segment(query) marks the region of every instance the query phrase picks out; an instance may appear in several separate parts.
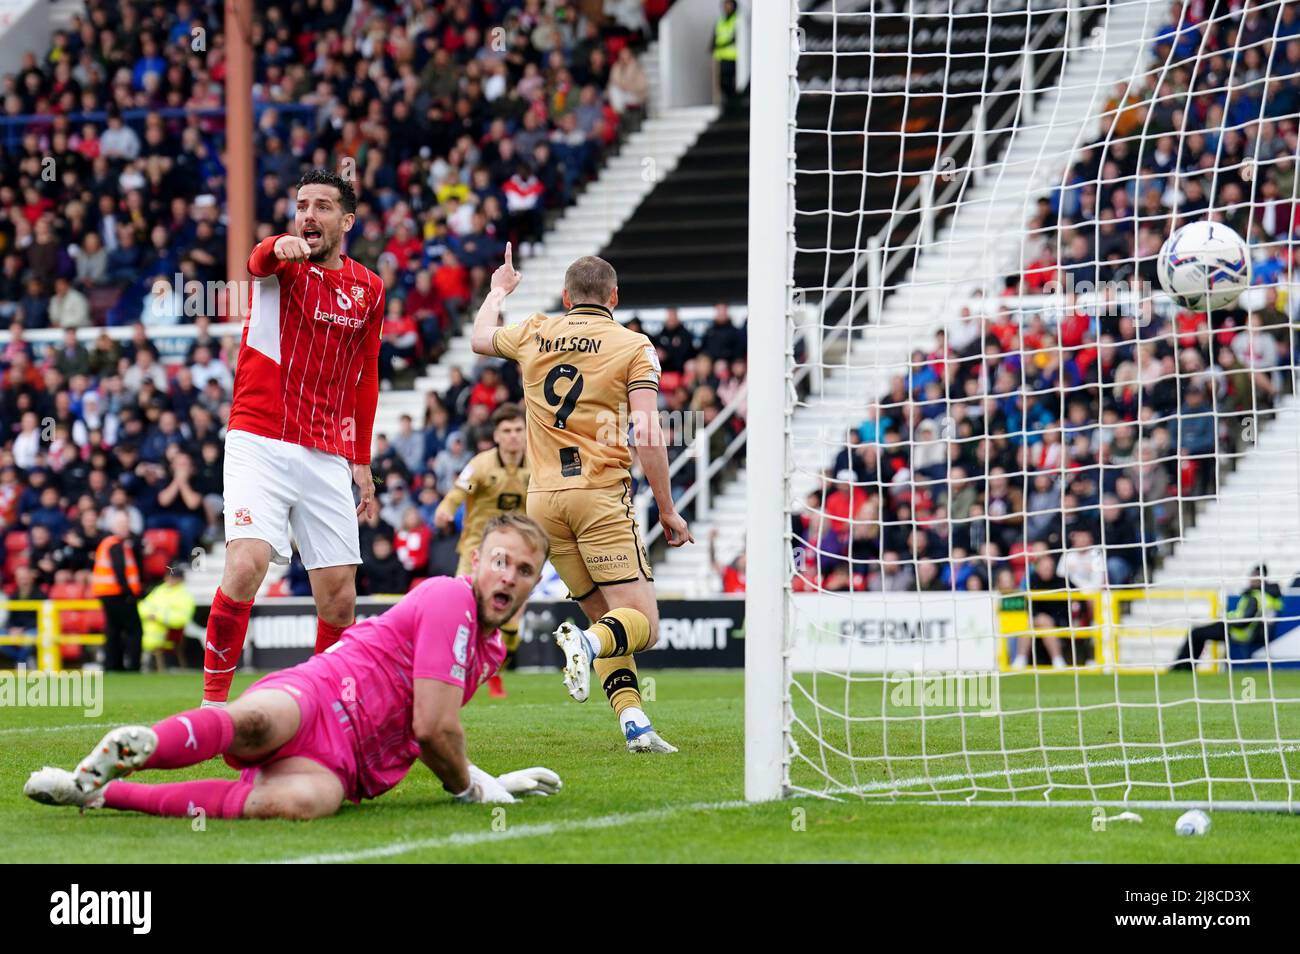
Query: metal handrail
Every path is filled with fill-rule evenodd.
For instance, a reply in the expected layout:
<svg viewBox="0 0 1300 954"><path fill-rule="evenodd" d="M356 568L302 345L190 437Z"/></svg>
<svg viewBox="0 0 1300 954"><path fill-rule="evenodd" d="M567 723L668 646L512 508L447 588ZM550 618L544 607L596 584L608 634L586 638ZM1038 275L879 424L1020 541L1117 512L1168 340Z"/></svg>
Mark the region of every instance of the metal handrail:
<svg viewBox="0 0 1300 954"><path fill-rule="evenodd" d="M670 485L673 477L683 469L689 460L696 462L696 482L674 501L677 506L683 508L700 497L701 474L707 475L702 503L704 511L708 511L708 483L735 455L745 440L745 428L716 460L711 462L709 452L711 437L736 414L747 392L748 384L747 380L734 397L713 422L695 434L690 452L681 454L670 463L668 476ZM662 534L662 528L659 524L649 527L647 515L653 494L647 486L635 496L634 503L644 543L648 549ZM698 505L695 519L702 519Z"/></svg>
<svg viewBox="0 0 1300 954"><path fill-rule="evenodd" d="M1008 67L1002 78L986 95L991 97L1010 89L1013 79L1020 79L1023 95L1000 114L991 125L987 123L983 104L977 108L957 136L936 158L935 165L941 166L945 158L955 159L957 151L968 141L977 136L969 171L973 177L978 168L973 159L982 150L982 140L990 128L998 128L1022 108L1022 99L1037 89L1040 81L1065 53L1064 49L1055 50L1031 76L1026 67L1035 51L1033 47L1065 16L1067 37L1072 29L1071 14L1078 23L1077 0L1072 0L1068 8L1049 17L1028 41L1018 61L1020 68ZM922 181L891 214L890 221L867 240L868 270L877 269L879 273L868 284L866 291L826 332L823 345L851 331L853 320L869 300L879 297L883 300L883 280L912 250L914 242L929 225L926 221L919 222L906 236L888 260L872 262L888 242L895 217L907 213L929 196L935 174L931 171L923 174ZM855 261L851 264L818 303L822 314L846 291L862 269ZM927 213L932 222L935 206L942 205L965 184L955 176L939 196L929 198ZM808 374L808 368L802 368L793 378L797 385Z"/></svg>
<svg viewBox="0 0 1300 954"><path fill-rule="evenodd" d="M956 176L936 198L932 193L934 172L924 174L921 183L891 215L891 220L867 241L869 279L867 292L828 328L819 321L794 334L792 345L808 344L814 332L821 334L818 355L838 337L851 333L854 319L868 300L879 297L883 301L883 278L911 252L913 242L932 223L935 205L942 205L965 185ZM709 439L733 414L744 388L711 425L696 434L693 453L680 455L669 467L670 480L690 460L697 461L697 481L675 501L679 509L697 501L695 520L708 519L711 479L728 464L747 438L747 425L716 461L709 461ZM1011 88L1013 79L1019 79L1023 94L996 118L991 127L998 128L1023 108L1023 103L1065 53L1065 49L1054 50L1037 71L1027 69L1036 46L1065 16L1067 36L1079 34L1079 0L1070 0L1067 7L1049 17L1027 43L1018 61L1020 69L1010 67L986 96L994 96ZM972 137L978 137L973 148L969 174L974 177L978 167L973 160L983 147L982 138L989 128L982 103L948 147L936 157L936 166L951 157ZM910 211L925 198L929 220L918 223L889 258L882 261L882 250L893 228L893 217ZM645 487L634 499L639 525L647 549L663 535L661 525L646 526L651 491ZM845 271L818 303L821 316L848 288L862 268L856 262ZM814 371L812 362L797 369L788 381L795 389Z"/></svg>

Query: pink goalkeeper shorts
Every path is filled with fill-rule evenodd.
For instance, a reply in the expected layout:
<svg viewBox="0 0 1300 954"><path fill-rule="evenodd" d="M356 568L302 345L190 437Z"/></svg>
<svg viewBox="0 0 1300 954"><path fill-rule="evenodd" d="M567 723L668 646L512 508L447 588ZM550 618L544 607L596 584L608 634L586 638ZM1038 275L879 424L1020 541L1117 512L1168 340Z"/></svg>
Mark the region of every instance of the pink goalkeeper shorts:
<svg viewBox="0 0 1300 954"><path fill-rule="evenodd" d="M270 755L251 762L230 754L223 756L228 765L241 771L241 780L254 782L261 767L295 756L310 759L334 773L342 783L345 797L356 804L361 800L357 759L348 734L344 730L348 717L341 701L331 695L329 689L298 669L289 669L267 675L250 686L244 693L265 689L274 689L286 692L297 702L301 715L298 731L290 740Z"/></svg>

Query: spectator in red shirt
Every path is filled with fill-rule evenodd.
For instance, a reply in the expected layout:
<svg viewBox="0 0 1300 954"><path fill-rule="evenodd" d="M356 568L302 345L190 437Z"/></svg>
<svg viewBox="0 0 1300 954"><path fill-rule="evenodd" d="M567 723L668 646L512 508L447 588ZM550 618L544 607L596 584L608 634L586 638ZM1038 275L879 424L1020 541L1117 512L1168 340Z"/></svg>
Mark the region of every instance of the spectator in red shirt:
<svg viewBox="0 0 1300 954"><path fill-rule="evenodd" d="M1063 348L1073 350L1079 348L1084 342L1091 326L1091 319L1085 312L1075 306L1061 320L1059 324L1060 342Z"/></svg>
<svg viewBox="0 0 1300 954"><path fill-rule="evenodd" d="M467 406L481 405L485 407L489 414L506 398L502 394L499 373L495 367L489 366L484 368L477 383L472 387Z"/></svg>
<svg viewBox="0 0 1300 954"><path fill-rule="evenodd" d="M381 381L391 383L396 373L406 370L419 354L419 333L414 319L404 312L404 304L399 298L393 298L386 303L388 313L384 320L380 347L379 366Z"/></svg>
<svg viewBox="0 0 1300 954"><path fill-rule="evenodd" d="M545 190L541 182L526 163L519 163L515 172L503 186L509 218L510 229L514 241L524 255L533 255L536 251L535 244L539 242L543 228L543 199Z"/></svg>
<svg viewBox="0 0 1300 954"><path fill-rule="evenodd" d="M11 356L9 369L3 373L3 390L29 389L35 391L44 391L44 377L31 363L29 355L24 351L17 351Z"/></svg>
<svg viewBox="0 0 1300 954"><path fill-rule="evenodd" d="M718 533L716 528L710 531L709 542L709 552L710 562L714 570L721 578L724 593L744 593L746 589L746 557L743 547L740 553L731 563L724 566L718 561L716 554L716 541Z"/></svg>
<svg viewBox="0 0 1300 954"><path fill-rule="evenodd" d="M418 267L423 251L423 245L419 238L414 234L409 222L403 221L396 226L395 233L385 246L385 252L390 253L397 259L399 269L406 270Z"/></svg>
<svg viewBox="0 0 1300 954"><path fill-rule="evenodd" d="M432 361L443 349L444 336L446 331L437 294L433 286L431 271L425 268L416 273L415 285L408 293L405 300L405 313L415 321L418 327L426 361Z"/></svg>
<svg viewBox="0 0 1300 954"><path fill-rule="evenodd" d="M849 519L865 495L864 490L857 489L852 485L855 478L853 470L847 468L837 473L832 491L827 497L823 508L829 528L839 534L846 534L849 529Z"/></svg>
<svg viewBox="0 0 1300 954"><path fill-rule="evenodd" d="M448 323L454 328L461 324L471 293L469 272L459 261L454 252L446 251L443 256L441 265L435 270L433 277L433 287L440 301Z"/></svg>
<svg viewBox="0 0 1300 954"><path fill-rule="evenodd" d="M1059 281L1059 270L1053 256L1049 250L1035 259L1025 269L1021 282L1023 294L1039 294L1048 282Z"/></svg>
<svg viewBox="0 0 1300 954"><path fill-rule="evenodd" d="M6 466L0 473L0 521L4 526L11 527L18 521L19 502L25 486L18 478L17 469L12 466Z"/></svg>
<svg viewBox="0 0 1300 954"><path fill-rule="evenodd" d="M432 531L425 523L417 508L411 507L405 511L402 517L402 527L395 535L396 554L402 565L413 578L425 575L428 567Z"/></svg>

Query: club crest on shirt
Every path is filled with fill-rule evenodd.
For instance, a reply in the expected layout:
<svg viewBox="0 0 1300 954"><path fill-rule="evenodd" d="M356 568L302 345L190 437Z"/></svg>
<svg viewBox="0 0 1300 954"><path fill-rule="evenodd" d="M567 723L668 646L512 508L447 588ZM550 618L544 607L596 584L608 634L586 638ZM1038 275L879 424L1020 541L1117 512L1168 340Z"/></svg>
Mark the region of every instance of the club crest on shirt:
<svg viewBox="0 0 1300 954"><path fill-rule="evenodd" d="M350 293L357 305L363 308L366 306L365 299L365 290L364 286L354 285L350 287Z"/></svg>
<svg viewBox="0 0 1300 954"><path fill-rule="evenodd" d="M251 513L249 508L237 508L234 514L234 522L236 526L248 526L252 524L252 520Z"/></svg>

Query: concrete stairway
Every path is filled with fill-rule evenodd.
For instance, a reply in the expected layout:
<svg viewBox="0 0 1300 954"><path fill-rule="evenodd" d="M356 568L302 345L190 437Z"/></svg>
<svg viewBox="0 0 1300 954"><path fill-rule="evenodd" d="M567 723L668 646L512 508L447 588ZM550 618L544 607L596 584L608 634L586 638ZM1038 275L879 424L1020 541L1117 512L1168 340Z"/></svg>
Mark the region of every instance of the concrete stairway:
<svg viewBox="0 0 1300 954"><path fill-rule="evenodd" d="M1286 585L1300 570L1300 404L1295 395L1288 395L1272 413L1261 414L1255 445L1241 458L1236 469L1225 478L1215 499L1202 504L1202 511L1154 576L1155 585L1238 591L1247 581L1252 568L1260 562L1268 563L1270 577Z"/></svg>
<svg viewBox="0 0 1300 954"><path fill-rule="evenodd" d="M1300 402L1294 394L1283 398L1273 412L1261 414L1255 442L1239 461L1236 469L1224 478L1214 499L1201 503L1195 525L1189 528L1154 574L1153 590L1187 592L1187 598L1151 598L1131 601L1122 622L1121 662L1136 665L1149 659L1155 664L1168 664L1189 628L1210 619L1209 593L1217 593L1221 610L1227 598L1241 591L1258 563L1267 563L1269 579L1285 587L1300 571Z"/></svg>
<svg viewBox="0 0 1300 954"><path fill-rule="evenodd" d="M524 278L506 304L505 321L512 324L535 312L551 312L559 306L564 272L575 258L598 253L668 172L718 113L713 106L661 110L651 109L650 116L637 132L633 133L590 185L544 237L542 254L516 263ZM469 321L451 341L439 364L429 367L412 390L381 393L374 433L395 434L401 414L409 413L420 426L428 393L442 393L449 384L451 367L459 367L468 373L480 359L470 350ZM640 57L650 82L650 103L658 103L659 84L657 47L652 46Z"/></svg>
<svg viewBox="0 0 1300 954"><path fill-rule="evenodd" d="M1084 49L1072 51L1059 86L1039 93L1029 118L1022 115L1001 160L987 169L974 187L968 186L951 218L919 255L917 265L904 284L886 299L881 319L847 342L840 338L838 354L828 345L823 386L796 409L791 418L793 467L790 498L797 504L813 488L845 438L846 430L863 422L870 403L886 393L891 379L905 370L911 349L932 344L934 334L969 305L976 294L993 292L1003 276L1020 267L1025 224L1029 221L1034 202L1059 182L1063 162L1092 134L1115 83L1132 75L1166 9L1158 2L1137 2L1113 6L1105 27ZM698 552L703 546L669 550L656 570L660 593L694 595L716 592L719 584ZM736 500L728 486L715 496L719 515L694 527L695 540L705 543L712 528L718 529L718 557L725 564L744 546L744 508L723 501ZM743 487L743 473L735 481Z"/></svg>

